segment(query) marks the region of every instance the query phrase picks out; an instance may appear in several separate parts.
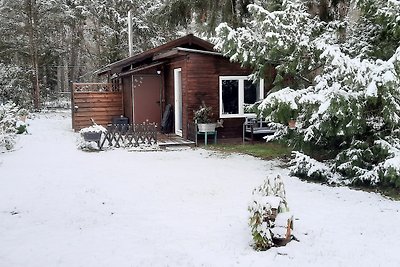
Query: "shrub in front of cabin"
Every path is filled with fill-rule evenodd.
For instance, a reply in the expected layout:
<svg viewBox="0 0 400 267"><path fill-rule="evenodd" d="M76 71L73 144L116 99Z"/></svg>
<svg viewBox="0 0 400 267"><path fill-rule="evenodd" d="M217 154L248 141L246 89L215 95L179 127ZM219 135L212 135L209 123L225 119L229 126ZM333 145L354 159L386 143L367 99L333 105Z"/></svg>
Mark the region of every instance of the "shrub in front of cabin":
<svg viewBox="0 0 400 267"><path fill-rule="evenodd" d="M292 216L288 211L289 209L286 200L286 194L283 182L279 175L272 179L267 178L262 185L254 189L252 193L253 199L248 208L250 213L249 224L251 230L253 241L253 249L263 251L272 247L286 244L291 239L291 229L293 229Z"/></svg>

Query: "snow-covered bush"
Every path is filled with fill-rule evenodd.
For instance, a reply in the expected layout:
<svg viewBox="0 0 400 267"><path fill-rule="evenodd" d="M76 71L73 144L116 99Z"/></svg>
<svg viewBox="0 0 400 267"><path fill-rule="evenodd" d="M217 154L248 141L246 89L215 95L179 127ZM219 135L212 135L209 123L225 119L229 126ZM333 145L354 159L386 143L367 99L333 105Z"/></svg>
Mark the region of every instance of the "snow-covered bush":
<svg viewBox="0 0 400 267"><path fill-rule="evenodd" d="M3 104L8 101L12 101L14 103L18 106L29 107L31 106L30 94L31 90L31 83L29 79L29 75L26 70L20 67L13 65L7 65L0 62L0 102L4 101Z"/></svg>
<svg viewBox="0 0 400 267"><path fill-rule="evenodd" d="M292 217L288 211L288 206L286 200L286 194L283 182L279 175L272 179L267 178L262 185L254 189L252 193L253 199L248 208L250 213L249 226L250 226L253 239L253 247L257 250L266 250L278 243L279 241L284 240L288 241L290 234L290 228L293 229L292 221Z"/></svg>
<svg viewBox="0 0 400 267"><path fill-rule="evenodd" d="M6 149L7 150L11 150L14 146L16 142L16 134L26 133L26 126L25 122L21 121L19 118L19 109L13 102L9 102L5 104L0 104L0 150Z"/></svg>
<svg viewBox="0 0 400 267"><path fill-rule="evenodd" d="M337 172L347 177L351 177L351 182L356 184L369 185L376 186L374 185L392 186L400 188L400 150L389 143L380 139L379 141L375 141L372 146L365 142L359 141L348 149L345 150L338 154L335 160L335 165L333 166Z"/></svg>
<svg viewBox="0 0 400 267"><path fill-rule="evenodd" d="M329 164L325 164L318 161L302 153L298 152L293 152L294 156L290 163L291 167L290 168L290 174L304 179L310 179L316 181L322 182L326 182L330 184L335 183L339 183L341 179L341 176L331 171L332 167L329 167Z"/></svg>

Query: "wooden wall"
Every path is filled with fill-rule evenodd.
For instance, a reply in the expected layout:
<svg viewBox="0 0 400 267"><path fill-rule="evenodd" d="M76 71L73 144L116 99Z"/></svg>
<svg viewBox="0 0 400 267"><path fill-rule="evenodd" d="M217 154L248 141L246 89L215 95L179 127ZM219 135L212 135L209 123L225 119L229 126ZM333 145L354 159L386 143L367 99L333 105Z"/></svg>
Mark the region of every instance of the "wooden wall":
<svg viewBox="0 0 400 267"><path fill-rule="evenodd" d="M194 53L189 55L188 65L187 63L188 73L187 81L188 83L188 96L187 101L189 110L196 110L201 104L203 100L207 106L211 106L213 108L214 120L219 119L219 76L235 75L239 76L252 74L250 70L241 68L240 64L229 62L229 60L225 58L211 55L197 54ZM224 127L217 129L219 138L236 138L242 136L242 125L245 119L241 118L237 118L233 119L224 119ZM189 120L193 120L193 111L188 117Z"/></svg>
<svg viewBox="0 0 400 267"><path fill-rule="evenodd" d="M73 97L73 107L72 105L73 113L73 118L72 125L74 130L77 131L92 124L90 119L93 118L96 123L105 126L112 122L112 118L117 117L123 114L122 92L74 92ZM77 109L73 108L77 105Z"/></svg>
<svg viewBox="0 0 400 267"><path fill-rule="evenodd" d="M186 125L193 122L193 110L197 110L203 101L208 106L212 106L215 120L219 119L219 76L245 76L251 74L251 69L242 68L240 64L230 62L229 59L219 56L196 53L189 53L185 56L179 57L174 59L165 67L165 102L174 105L173 69L178 68L182 68L183 111L183 137L187 138ZM218 129L218 138L242 138L242 126L244 122L244 118L230 118L224 120L224 127ZM272 82L275 75L274 68L266 73L265 86L265 94L272 86Z"/></svg>

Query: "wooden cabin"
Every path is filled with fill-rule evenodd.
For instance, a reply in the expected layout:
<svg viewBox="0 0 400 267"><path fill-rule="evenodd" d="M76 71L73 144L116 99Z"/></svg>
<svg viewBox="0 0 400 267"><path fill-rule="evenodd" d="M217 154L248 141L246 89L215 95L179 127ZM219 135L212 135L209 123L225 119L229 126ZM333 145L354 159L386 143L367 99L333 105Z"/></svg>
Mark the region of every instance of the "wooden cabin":
<svg viewBox="0 0 400 267"><path fill-rule="evenodd" d="M213 108L214 121L223 119L223 128L218 128L218 138L242 138L242 126L246 116L252 116L244 111L244 105L253 103L263 98L270 89L276 73L272 65L265 75L265 78L255 83L247 78L251 73L251 69L243 68L237 63L233 63L213 49L213 44L194 36L190 34L155 48L111 64L101 74L108 74L113 80L114 84L118 83L121 90L121 115L129 118L129 122L139 123L148 120L160 124L166 105L171 104L173 108L173 133L187 139L190 135L190 126L193 122L194 110L198 109L202 102Z"/></svg>

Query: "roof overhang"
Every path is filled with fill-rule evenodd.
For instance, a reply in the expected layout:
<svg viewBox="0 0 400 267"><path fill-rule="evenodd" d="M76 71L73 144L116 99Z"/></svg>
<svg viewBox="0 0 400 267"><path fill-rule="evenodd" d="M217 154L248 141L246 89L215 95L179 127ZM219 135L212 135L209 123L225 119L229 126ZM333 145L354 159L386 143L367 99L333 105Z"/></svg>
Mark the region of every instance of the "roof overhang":
<svg viewBox="0 0 400 267"><path fill-rule="evenodd" d="M223 56L221 53L213 51L207 51L195 49L184 48L180 47L177 47L164 53L161 53L154 56L153 59L154 60L164 59L169 58L175 57L181 55L185 55L189 53L195 53L211 55L216 56Z"/></svg>
<svg viewBox="0 0 400 267"><path fill-rule="evenodd" d="M111 74L116 73L121 73L122 69L130 65L140 64L142 62L148 60L157 60L157 55L167 53L175 48L187 45L202 48L197 51L211 52L215 52L213 44L209 42L194 36L193 34L190 34L172 41L166 43L160 46L154 48L121 60L108 65L109 70Z"/></svg>
<svg viewBox="0 0 400 267"><path fill-rule="evenodd" d="M155 62L157 63L150 64L143 66L138 67L122 73L118 76L121 77L127 76L140 71L153 68L164 64L166 63L165 61L161 61L159 62Z"/></svg>
<svg viewBox="0 0 400 267"><path fill-rule="evenodd" d="M99 76L109 73L111 70L110 65L107 65L93 72L93 75L97 75Z"/></svg>

